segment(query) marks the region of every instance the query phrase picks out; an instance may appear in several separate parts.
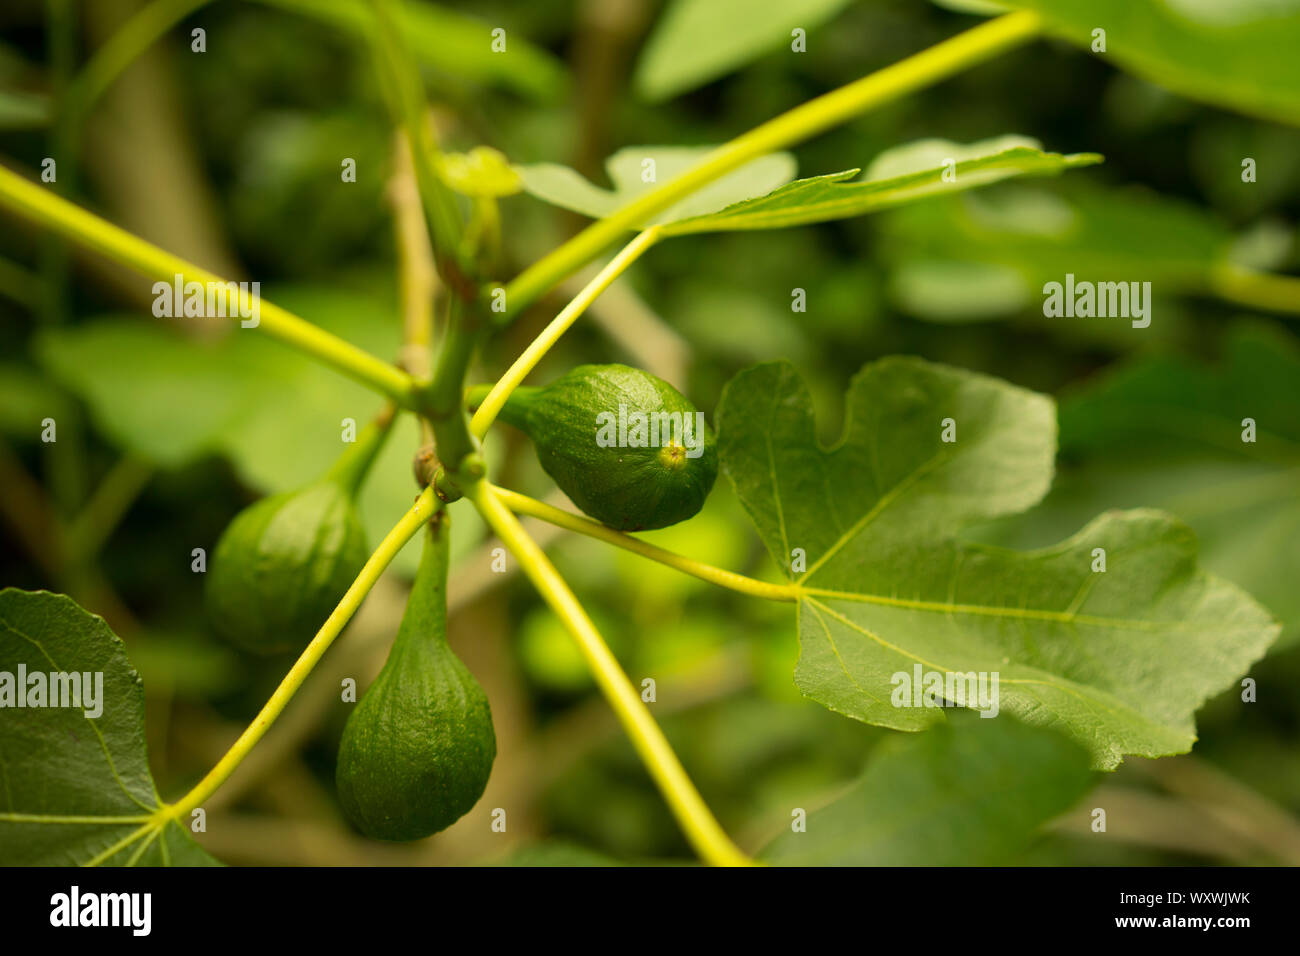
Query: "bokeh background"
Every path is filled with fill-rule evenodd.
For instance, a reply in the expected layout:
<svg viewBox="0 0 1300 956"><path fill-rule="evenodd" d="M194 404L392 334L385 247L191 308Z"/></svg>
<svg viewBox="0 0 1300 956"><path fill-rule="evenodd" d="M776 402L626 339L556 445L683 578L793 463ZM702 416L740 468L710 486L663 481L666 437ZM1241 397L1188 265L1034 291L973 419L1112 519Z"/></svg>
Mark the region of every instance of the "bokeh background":
<svg viewBox="0 0 1300 956"><path fill-rule="evenodd" d="M983 371L1059 397L1063 447L1056 490L1034 513L978 530L983 539L1024 547L1057 542L1105 508L1150 505L1174 511L1198 530L1206 566L1249 589L1285 623L1282 640L1254 670L1259 702L1244 706L1234 690L1204 707L1193 756L1127 762L1018 861L1078 864L1300 863L1300 842L1300 369L1296 322L1221 302L1198 289L1207 250L1279 272L1300 270L1300 130L1182 100L1059 42L1035 42L794 149L802 176L866 165L884 149L928 136L970 142L1012 132L1035 137L1053 152L1100 151L1104 166L800 230L683 238L656 248L599 301L534 374L541 383L582 361L627 361L673 381L710 415L729 376L757 360L790 358L813 384L824 439L837 435L848 378L875 357L903 353ZM337 453L340 418L373 416L380 403L359 387L279 347L205 324L179 332L149 318L149 283L9 218L0 219L0 584L63 591L111 622L144 678L151 762L163 796L179 794L213 764L273 689L291 660L247 658L208 633L191 548L211 548L228 520L252 499L308 481ZM403 185L373 63L347 18L312 0L198 3L83 110L74 109L83 65L143 4L134 0L8 0L0 14L0 158L29 177L58 155L58 190L150 241L228 277L260 280L265 297L390 359L401 340L394 205ZM222 861L244 864L470 863L512 859L688 859L691 853L560 626L515 573L493 574L483 526L458 510L451 641L490 694L500 751L484 800L449 832L407 847L371 843L350 830L333 799L333 758L346 713L338 681L377 674L401 613L416 552L408 548L277 726L211 804L203 844ZM490 145L517 163L564 162L604 185L603 158L622 146L713 144L976 23L973 17L914 0L832 3L798 56L782 41L683 92L662 89L642 62L664 10L653 0L481 0L429 6L428 30L412 32L445 149ZM537 529L633 679L657 678L656 714L722 825L750 850L787 825L791 806L817 807L841 792L887 735L802 700L790 679L798 651L791 610L732 595L593 541ZM714 564L766 578L777 573L723 479L698 519L646 537ZM1137 331L1120 319L1044 319L1039 288L1066 273L1156 281L1152 327ZM502 200L505 278L581 228L583 219L523 194ZM392 439L362 501L373 542L416 494L409 463L418 439L409 427ZM1244 394L1292 452L1278 461L1202 442L1207 416L1231 417ZM500 482L543 498L551 491L526 441L503 425L488 447ZM560 289L488 345L477 379L497 375L567 299ZM493 56L483 36L491 25L507 29L509 55ZM1112 807L1107 835L1090 833L1086 808ZM510 808L507 834L488 827L492 807ZM1239 175L1244 155L1267 171L1249 185ZM39 441L42 418L58 420L58 443ZM340 182L341 158L357 160L357 183ZM807 312L790 311L793 288L807 291ZM193 28L206 30L206 53L190 51Z"/></svg>

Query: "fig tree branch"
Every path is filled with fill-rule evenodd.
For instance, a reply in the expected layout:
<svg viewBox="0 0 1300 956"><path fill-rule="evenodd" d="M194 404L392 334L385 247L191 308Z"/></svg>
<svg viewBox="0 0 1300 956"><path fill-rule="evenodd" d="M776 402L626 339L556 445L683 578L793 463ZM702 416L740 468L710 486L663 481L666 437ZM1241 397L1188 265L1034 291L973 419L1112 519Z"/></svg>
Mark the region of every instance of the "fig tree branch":
<svg viewBox="0 0 1300 956"><path fill-rule="evenodd" d="M186 283L225 285L227 281L124 230L0 166L0 206L130 268L148 278L172 283L177 275ZM259 308L258 330L316 359L389 398L403 408L416 409L416 385L411 376L346 341L257 296L251 296Z"/></svg>
<svg viewBox="0 0 1300 956"><path fill-rule="evenodd" d="M372 51L393 119L404 131L411 148L415 176L430 230L435 261L442 281L454 295L470 301L477 297L477 284L471 276L461 248L462 220L455 198L441 177L439 154L418 69L396 24L396 7L400 0L372 0L376 16L372 34Z"/></svg>

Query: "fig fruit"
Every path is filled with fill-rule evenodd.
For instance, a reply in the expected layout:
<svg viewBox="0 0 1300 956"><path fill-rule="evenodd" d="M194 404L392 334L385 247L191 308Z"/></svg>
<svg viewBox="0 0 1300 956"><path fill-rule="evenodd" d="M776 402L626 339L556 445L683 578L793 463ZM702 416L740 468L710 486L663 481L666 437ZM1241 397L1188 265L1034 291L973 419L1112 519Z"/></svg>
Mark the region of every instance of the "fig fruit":
<svg viewBox="0 0 1300 956"><path fill-rule="evenodd" d="M445 829L472 808L485 790L497 749L488 699L477 681L448 645L446 638L446 582L448 558L448 523L445 516L428 533L409 602L383 669L349 716L340 743L336 773L337 792L346 815L360 831L376 839L407 842Z"/></svg>
<svg viewBox="0 0 1300 956"><path fill-rule="evenodd" d="M245 508L229 524L216 544L205 584L205 602L210 620L219 634L242 649L255 653L270 654L302 649L318 631L364 566L369 552L355 502L356 493L387 432L387 421L364 430L325 476L305 488L269 496Z"/></svg>
<svg viewBox="0 0 1300 956"><path fill-rule="evenodd" d="M718 461L715 439L702 414L673 386L649 373L622 364L580 365L547 386L516 388L501 410L501 418L530 435L544 470L583 512L620 531L660 529L691 517L700 510L717 477Z"/></svg>

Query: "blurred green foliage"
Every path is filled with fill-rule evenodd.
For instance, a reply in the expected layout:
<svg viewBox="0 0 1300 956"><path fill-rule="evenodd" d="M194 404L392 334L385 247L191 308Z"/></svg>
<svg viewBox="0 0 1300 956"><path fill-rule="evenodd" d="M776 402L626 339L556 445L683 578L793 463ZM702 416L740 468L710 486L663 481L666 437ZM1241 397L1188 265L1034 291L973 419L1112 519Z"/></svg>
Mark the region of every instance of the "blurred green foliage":
<svg viewBox="0 0 1300 956"><path fill-rule="evenodd" d="M1143 504L1169 508L1201 533L1207 565L1256 594L1284 623L1290 642L1253 670L1259 702L1244 707L1231 691L1202 710L1197 754L1293 813L1300 813L1300 659L1295 581L1300 565L1296 324L1270 326L1204 294L1195 279L1226 249L1280 272L1300 268L1300 129L1186 100L1061 41L1034 43L835 129L794 150L802 177L863 165L888 148L930 136L965 142L1022 133L1058 153L1101 152L1106 164L1032 186L1010 184L866 218L787 231L683 237L654 248L624 282L689 350L675 383L711 416L724 382L754 360L791 358L811 385L824 441L839 434L846 382L868 360L900 352L977 370L1062 397L1062 457L1057 489L1039 511L980 534L1019 546L1054 541L1102 509ZM205 722L246 723L288 664L242 658L206 633L190 548L208 547L250 497L303 483L335 456L341 417L366 421L380 403L350 382L249 336L183 338L148 321L148 287L75 256L70 316L43 311L52 244L9 222L0 233L0 423L6 494L26 503L29 480L57 525L69 523L125 452L141 454L157 468L96 555L44 564L10 524L0 538L0 583L67 591L115 623L146 683L152 761L164 796L193 782L213 756L182 732ZM124 81L96 108L80 155L60 161L75 200L147 235L178 235L263 282L267 297L389 359L401 341L392 217L385 196L394 143L368 54L342 14L321 0L213 3L190 15L145 56L165 99ZM684 72L665 51L693 4L630 0L608 19L576 0L460 0L417 4L412 33L446 150L492 145L516 164L561 163L604 190L604 159L629 144L710 145L976 23L971 16L910 0L807 4L807 54L791 54L787 24ZM548 546L635 681L654 675L664 728L723 824L754 850L789 823L789 807L824 803L857 778L886 733L801 701L789 678L798 652L788 609L746 600L587 540L563 536ZM534 850L533 862L685 858L689 851L626 740L576 736L573 760L535 798L536 831L583 845ZM496 587L461 610L475 643L508 645L515 663L471 662L503 672L525 735L560 731L583 706L604 712L564 636L524 583L465 565ZM6 164L32 175L51 148L55 73L42 3L14 0L0 14L0 149ZM1147 331L1109 320L1044 319L1039 288L1069 271L1156 282L1155 320ZM647 538L718 565L767 578L775 570L722 482L699 518ZM522 194L501 201L507 278L574 231L579 219ZM1040 843L1025 860L1085 864L1223 862L1202 850L1093 840L1073 831ZM361 502L373 543L415 495L409 463L418 441L412 429L395 434ZM1170 46L1193 93L1231 73L1222 101L1258 98L1259 112L1276 117L1289 87L1259 83L1248 52L1229 67ZM619 361L651 366L665 354L629 349L592 317L577 324L533 376L543 383L582 361ZM1247 417L1284 441L1266 462L1203 447L1194 440L1205 413ZM564 302L556 293L488 345L477 381L497 375ZM502 481L540 498L551 489L516 434L489 446ZM306 740L301 770L327 792L342 714L335 707ZM71 38L83 63L135 0L96 1ZM238 810L312 815L320 795L289 773L290 809L270 788L242 797ZM1153 423L1129 403L1133 388L1160 399L1159 427L1115 437L1114 424ZM177 221L168 190L206 190L205 214ZM455 528L462 557L482 540L482 526L461 508ZM512 54L483 55L484 30L504 26ZM121 135L147 116L170 133L166 142ZM40 420L59 419L58 445L39 442ZM207 30L207 54L190 53L189 30ZM1258 160L1258 182L1241 182L1242 156ZM342 158L357 160L357 183L339 181ZM806 290L807 311L790 311L793 289ZM1116 785L1145 787L1121 769ZM1243 341L1258 353L1239 366Z"/></svg>

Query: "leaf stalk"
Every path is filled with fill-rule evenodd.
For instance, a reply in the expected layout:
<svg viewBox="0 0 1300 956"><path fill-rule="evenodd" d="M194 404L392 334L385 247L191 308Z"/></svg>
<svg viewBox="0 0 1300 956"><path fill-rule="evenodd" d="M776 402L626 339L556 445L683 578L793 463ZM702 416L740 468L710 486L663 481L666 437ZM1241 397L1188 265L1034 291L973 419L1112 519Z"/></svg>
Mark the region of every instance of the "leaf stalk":
<svg viewBox="0 0 1300 956"><path fill-rule="evenodd" d="M753 862L739 850L722 829L696 789L653 717L573 592L539 546L525 530L491 485L482 480L466 490L466 495L492 529L520 563L520 567L575 639L602 691L694 849L709 865L744 866Z"/></svg>

